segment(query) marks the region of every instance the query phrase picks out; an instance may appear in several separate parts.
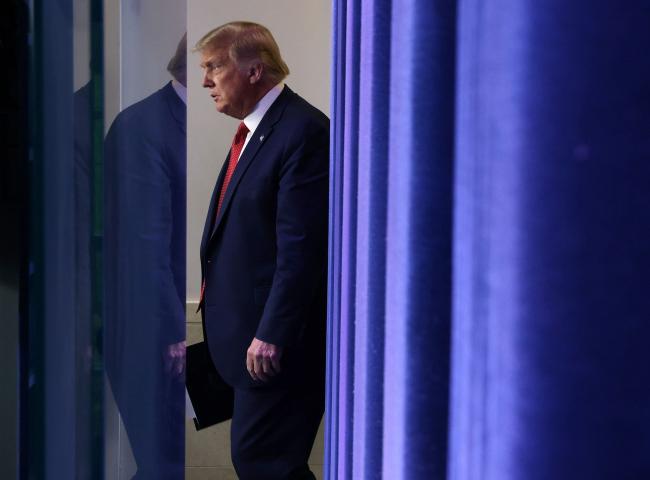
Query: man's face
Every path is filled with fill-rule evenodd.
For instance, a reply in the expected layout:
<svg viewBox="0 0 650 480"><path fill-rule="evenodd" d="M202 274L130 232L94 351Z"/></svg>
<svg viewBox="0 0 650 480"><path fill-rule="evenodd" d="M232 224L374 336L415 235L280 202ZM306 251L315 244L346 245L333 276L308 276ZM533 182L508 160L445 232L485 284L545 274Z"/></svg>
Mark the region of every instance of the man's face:
<svg viewBox="0 0 650 480"><path fill-rule="evenodd" d="M249 113L251 106L251 83L245 72L230 58L227 48L211 47L202 52L200 65L203 70L203 87L208 88L218 111L225 114L242 120Z"/></svg>

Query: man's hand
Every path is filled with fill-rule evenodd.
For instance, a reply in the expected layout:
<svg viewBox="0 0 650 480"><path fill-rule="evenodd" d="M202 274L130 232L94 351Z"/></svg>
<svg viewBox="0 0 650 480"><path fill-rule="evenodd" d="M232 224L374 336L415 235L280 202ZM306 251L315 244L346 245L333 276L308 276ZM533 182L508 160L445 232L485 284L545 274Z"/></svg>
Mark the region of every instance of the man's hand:
<svg viewBox="0 0 650 480"><path fill-rule="evenodd" d="M164 357L165 367L165 371L175 377L180 377L185 373L186 355L186 342L182 341L175 344L168 345L166 348Z"/></svg>
<svg viewBox="0 0 650 480"><path fill-rule="evenodd" d="M255 338L254 338L247 351L246 366L249 373L253 379L266 382L273 376L281 372L280 361L283 351L282 347L267 343Z"/></svg>

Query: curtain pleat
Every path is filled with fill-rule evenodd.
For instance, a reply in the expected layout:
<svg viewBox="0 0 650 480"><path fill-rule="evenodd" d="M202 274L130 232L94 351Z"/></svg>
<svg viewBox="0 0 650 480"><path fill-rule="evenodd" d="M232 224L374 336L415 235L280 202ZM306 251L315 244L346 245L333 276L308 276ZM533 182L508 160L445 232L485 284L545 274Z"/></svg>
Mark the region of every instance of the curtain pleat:
<svg viewBox="0 0 650 480"><path fill-rule="evenodd" d="M325 431L324 466L324 477L329 478L337 478L338 452L339 387L340 351L341 255L342 195L341 191L342 169L342 161L332 161L330 165L329 234L328 249L328 295L327 336L327 364L326 403L327 421ZM331 101L332 111L330 145L331 158L342 158L343 120L342 114L344 96L340 89L346 72L340 59L344 58L345 37L344 22L344 1L333 3L333 16L332 21L333 29L332 88Z"/></svg>
<svg viewBox="0 0 650 480"><path fill-rule="evenodd" d="M363 0L361 4L362 15L360 25L360 80L359 99L358 174L356 265L355 333L353 469L352 478L380 478L382 466L383 384L384 350L384 326L383 322L385 307L387 187L388 181L388 140L387 131L389 115L389 77L385 75L390 67L390 6L390 0L380 1Z"/></svg>
<svg viewBox="0 0 650 480"><path fill-rule="evenodd" d="M340 329L341 349L341 359L346 368L340 370L339 387L339 402L340 414L339 418L338 465L338 478L351 478L353 451L353 433L354 427L353 418L354 379L355 315L356 266L357 208L357 194L358 148L357 140L359 111L352 106L358 105L359 85L359 22L349 20L358 18L360 14L360 0L346 0L345 45L345 77L343 83L343 93L345 101L341 114L343 118L342 171L342 190L343 197L342 210L341 279Z"/></svg>
<svg viewBox="0 0 650 480"><path fill-rule="evenodd" d="M359 48L358 22L349 20L359 16L359 0L346 0L338 3L333 11L335 28L334 49L334 84L332 102L332 155L342 160L331 163L330 230L328 335L328 372L327 405L336 410L336 416L328 414L329 421L326 429L327 457L325 472L330 478L351 478L352 467L354 342L355 335L354 310L356 249L354 248L356 240L357 157L358 109L351 107L358 102L359 76L358 54Z"/></svg>
<svg viewBox="0 0 650 480"><path fill-rule="evenodd" d="M444 479L446 467L449 367L451 267L452 185L454 110L455 1L417 1L393 0L391 44L389 144L386 293L386 317L373 319L386 324L386 357L384 375L384 441L383 478Z"/></svg>
<svg viewBox="0 0 650 480"><path fill-rule="evenodd" d="M650 478L650 105L650 4L644 1L476 0L335 0L334 7L327 434L325 476L329 479L573 480Z"/></svg>

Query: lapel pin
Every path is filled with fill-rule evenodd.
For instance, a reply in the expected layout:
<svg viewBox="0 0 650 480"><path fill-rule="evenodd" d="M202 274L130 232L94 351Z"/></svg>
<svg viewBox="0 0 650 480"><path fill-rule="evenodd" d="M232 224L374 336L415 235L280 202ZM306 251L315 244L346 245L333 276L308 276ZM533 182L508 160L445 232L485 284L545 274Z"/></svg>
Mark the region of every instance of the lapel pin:
<svg viewBox="0 0 650 480"><path fill-rule="evenodd" d="M264 135L263 135L262 136L261 135L259 139L261 143L264 139Z"/></svg>

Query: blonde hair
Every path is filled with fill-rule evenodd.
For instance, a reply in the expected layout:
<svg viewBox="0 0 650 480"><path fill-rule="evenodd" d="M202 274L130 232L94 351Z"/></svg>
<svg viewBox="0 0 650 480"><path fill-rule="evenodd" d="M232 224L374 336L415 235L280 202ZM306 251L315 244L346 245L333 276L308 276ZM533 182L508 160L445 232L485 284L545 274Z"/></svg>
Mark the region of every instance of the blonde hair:
<svg viewBox="0 0 650 480"><path fill-rule="evenodd" d="M262 25L251 22L238 21L227 23L212 30L206 34L196 43L194 51L202 52L213 47L228 47L229 57L239 65L245 60L259 60L265 67L265 76L275 83L279 83L291 72L281 56L279 48L270 31Z"/></svg>

